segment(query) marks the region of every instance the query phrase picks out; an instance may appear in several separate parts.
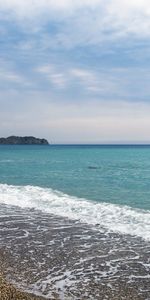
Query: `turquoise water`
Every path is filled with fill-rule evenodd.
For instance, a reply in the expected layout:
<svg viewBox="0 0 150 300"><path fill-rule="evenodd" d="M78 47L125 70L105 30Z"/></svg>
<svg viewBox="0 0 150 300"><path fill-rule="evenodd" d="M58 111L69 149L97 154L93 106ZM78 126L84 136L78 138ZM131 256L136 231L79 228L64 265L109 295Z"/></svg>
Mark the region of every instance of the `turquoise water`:
<svg viewBox="0 0 150 300"><path fill-rule="evenodd" d="M0 244L5 253L10 253L10 264L7 270L8 278L20 288L45 296L49 299L53 299L52 294L58 295L58 299L101 299L101 295L105 294L107 299L111 299L115 290L117 298L122 288L124 299L125 291L129 291L129 297L136 298L131 296L132 290L136 292L141 299L149 299L149 288L150 218L150 147L138 146L134 147L120 146L0 146Z"/></svg>
<svg viewBox="0 0 150 300"><path fill-rule="evenodd" d="M87 199L92 201L103 202L125 205L135 208L139 208L149 210L150 208L150 146L137 146L133 147L121 146L37 146L0 146L0 183L4 184L22 186L30 185L57 190L69 195Z"/></svg>
<svg viewBox="0 0 150 300"><path fill-rule="evenodd" d="M137 236L150 241L150 147L142 146L130 147L124 146L0 146L0 204L15 206L19 206L23 209L30 208L72 220L74 220L94 226L99 226L110 232L115 232Z"/></svg>

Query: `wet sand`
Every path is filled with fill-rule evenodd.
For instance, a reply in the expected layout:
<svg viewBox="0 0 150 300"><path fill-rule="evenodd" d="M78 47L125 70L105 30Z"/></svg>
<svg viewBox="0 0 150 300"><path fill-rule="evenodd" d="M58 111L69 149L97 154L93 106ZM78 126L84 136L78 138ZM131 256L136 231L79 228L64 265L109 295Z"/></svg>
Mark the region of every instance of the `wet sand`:
<svg viewBox="0 0 150 300"><path fill-rule="evenodd" d="M49 214L45 214L35 210L24 210L14 207L1 206L0 227L1 231L0 240L0 271L7 278L7 282L11 282L19 289L42 296L39 298L21 293L8 284L8 295L14 290L17 296L22 298L0 298L1 300L12 299L43 299L42 297L51 300L131 300L150 300L150 243L144 241L135 237L127 236L122 236L112 233L106 233L97 223L97 228L92 228L86 224L82 224L78 222L54 216ZM5 285L3 280L1 282L1 291Z"/></svg>
<svg viewBox="0 0 150 300"><path fill-rule="evenodd" d="M84 300L93 299L93 300L97 299L101 300L105 299L112 300L145 300L150 298L145 298L137 294L137 290L133 288L128 287L120 282L120 287L118 291L117 292L113 291L112 293L111 289L106 289L106 287L101 286L101 295L97 296L88 298L89 297L82 296L84 297L80 296L76 297L76 296L70 298L69 296L61 298L61 296L56 295L49 298L46 297L47 299L52 300L56 300L60 299L60 300L64 299L68 300L73 299L80 300ZM45 300L45 297L37 296L31 293L28 293L15 287L16 286L10 283L5 279L4 275L0 274L0 300ZM7 262L6 255L3 255L1 250L0 252L0 261L1 269L3 269L3 263L6 267ZM91 289L95 289L94 285L93 287L92 285ZM2 260L5 259L5 261Z"/></svg>
<svg viewBox="0 0 150 300"><path fill-rule="evenodd" d="M45 300L45 298L41 297L18 290L15 286L7 282L1 274L0 275L0 299L3 300ZM125 289L123 294L121 291L121 293L115 296L114 296L111 294L105 298L105 293L104 295L102 294L100 299L119 300L123 299L130 300L136 300L145 299L138 297L135 293L134 295L133 291L127 290ZM76 299L86 299L88 300L89 298L73 298ZM62 298L68 300L72 298ZM60 298L55 298L56 299L62 299ZM50 300L53 298L49 298L49 300ZM94 298L90 298L91 299L95 300L94 299ZM54 298L53 299L54 300Z"/></svg>
<svg viewBox="0 0 150 300"><path fill-rule="evenodd" d="M40 297L30 294L24 292L19 290L14 286L6 281L2 275L1 273L0 275L0 299L3 300L44 300L44 298L42 297Z"/></svg>

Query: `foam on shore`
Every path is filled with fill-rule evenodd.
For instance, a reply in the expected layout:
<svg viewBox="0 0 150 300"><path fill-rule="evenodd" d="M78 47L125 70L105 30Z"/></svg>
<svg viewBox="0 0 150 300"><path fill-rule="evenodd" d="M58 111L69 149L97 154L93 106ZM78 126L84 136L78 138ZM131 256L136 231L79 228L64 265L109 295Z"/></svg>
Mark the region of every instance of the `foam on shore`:
<svg viewBox="0 0 150 300"><path fill-rule="evenodd" d="M67 195L67 194L47 188L42 188L35 186L15 186L4 184L0 184L0 202L9 205L13 205L18 206L22 208L31 208L38 209L44 212L50 213L55 215L69 218L73 220L78 220L81 222L86 223L90 225L97 225L101 231L103 228L109 232L117 232L122 234L126 234L133 235L140 237L146 240L150 240L150 212L144 210L138 209L134 209L130 207L126 206L122 206L101 202L96 202Z"/></svg>

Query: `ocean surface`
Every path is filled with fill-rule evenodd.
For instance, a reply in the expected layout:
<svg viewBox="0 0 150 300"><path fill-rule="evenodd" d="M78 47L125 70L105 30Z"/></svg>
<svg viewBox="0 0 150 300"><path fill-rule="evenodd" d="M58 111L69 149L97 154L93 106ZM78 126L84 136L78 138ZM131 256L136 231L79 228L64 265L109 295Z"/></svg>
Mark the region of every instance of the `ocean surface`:
<svg viewBox="0 0 150 300"><path fill-rule="evenodd" d="M138 299L150 299L150 167L150 146L139 146L75 145L27 146L6 146L0 146L0 242L1 248L8 256L9 264L4 266L6 273L10 280L27 290L32 291L49 299L111 299L120 293L124 293L125 288L137 294ZM117 299L131 299L121 295ZM17 264L16 271L13 269Z"/></svg>

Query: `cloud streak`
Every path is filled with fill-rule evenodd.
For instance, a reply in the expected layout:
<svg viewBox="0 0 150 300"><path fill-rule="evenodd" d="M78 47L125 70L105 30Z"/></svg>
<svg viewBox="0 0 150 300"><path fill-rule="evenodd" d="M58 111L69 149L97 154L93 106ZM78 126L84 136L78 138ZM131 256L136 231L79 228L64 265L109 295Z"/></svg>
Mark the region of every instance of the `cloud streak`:
<svg viewBox="0 0 150 300"><path fill-rule="evenodd" d="M101 101L94 99L84 102L75 102L65 103L60 101L59 104L53 98L51 101L48 94L30 93L25 93L22 97L23 102L20 102L20 94L12 94L12 92L5 92L5 95L0 94L0 99L5 98L5 108L0 114L1 125L0 130L0 135L11 135L15 131L17 135L30 134L32 128L33 135L44 136L54 143L61 143L65 142L76 143L86 143L91 142L95 143L116 142L142 142L149 141L150 124L150 120L149 116L150 112L150 104L142 103L128 103L120 100L118 101L113 100L112 102ZM18 105L14 110L14 102L17 100ZM44 97L42 102L40 96ZM9 105L9 113L7 109L8 104ZM10 98L12 99L10 104Z"/></svg>
<svg viewBox="0 0 150 300"><path fill-rule="evenodd" d="M149 49L150 45L150 9L148 0L81 0L4 0L0 0L0 53L1 57L0 66L0 104L1 108L0 115L0 126L1 134L9 135L11 130L19 134L39 134L58 142L100 142L122 140L134 141L139 140L144 141L148 140L150 127L149 117L150 109L149 101L150 89L149 83L150 77Z"/></svg>

